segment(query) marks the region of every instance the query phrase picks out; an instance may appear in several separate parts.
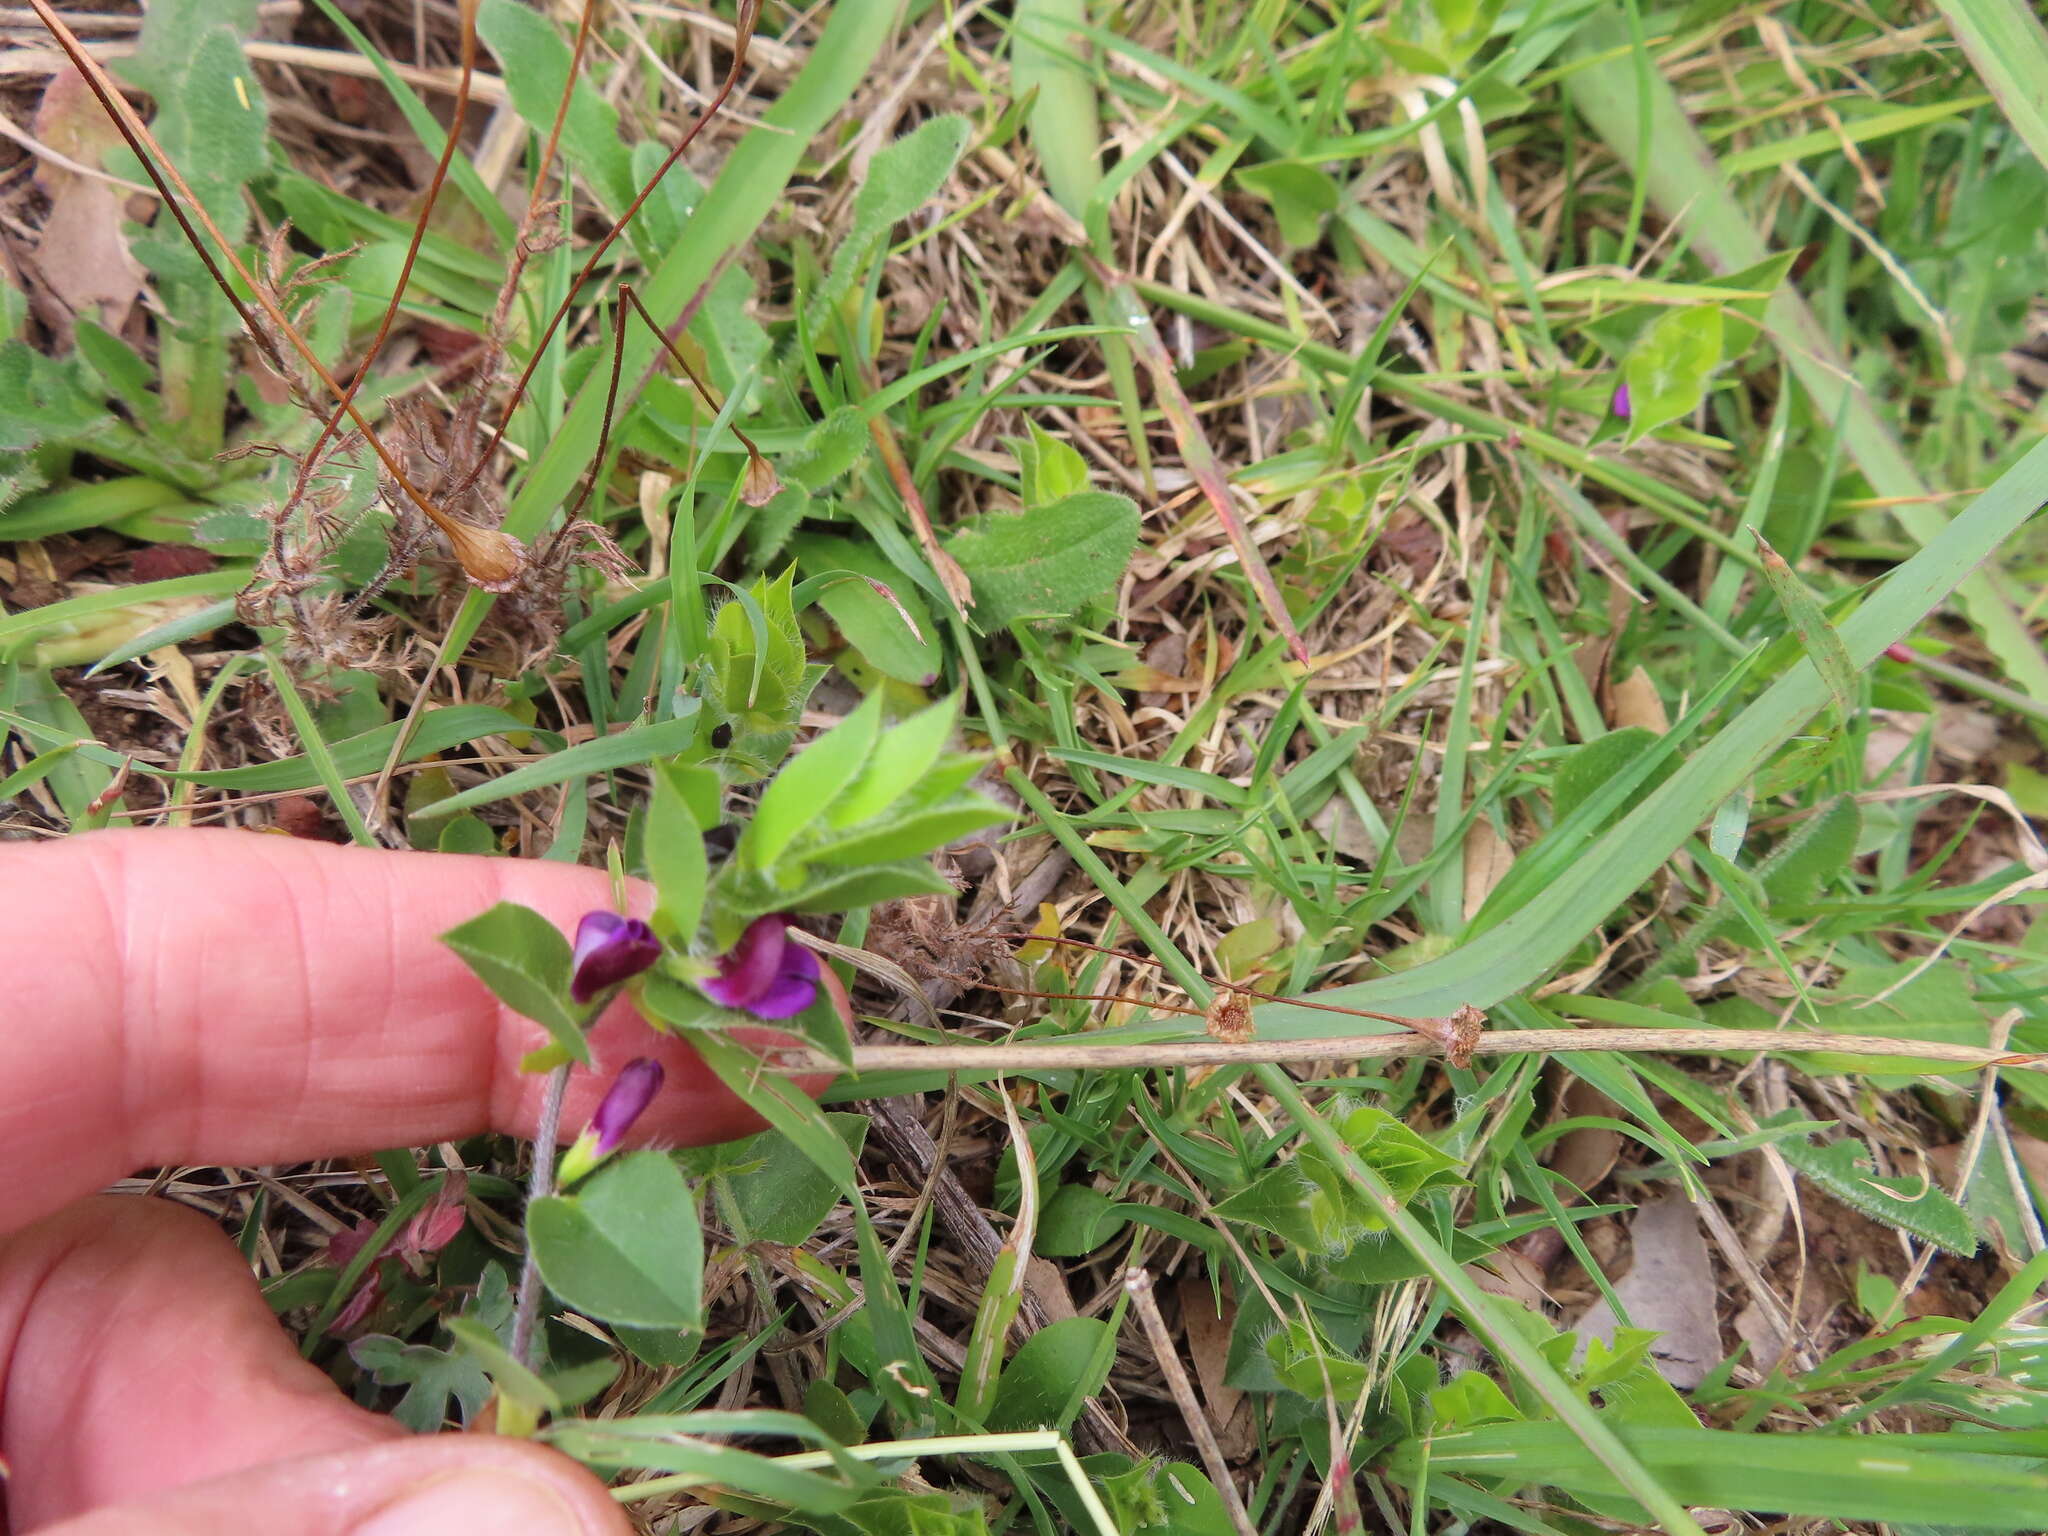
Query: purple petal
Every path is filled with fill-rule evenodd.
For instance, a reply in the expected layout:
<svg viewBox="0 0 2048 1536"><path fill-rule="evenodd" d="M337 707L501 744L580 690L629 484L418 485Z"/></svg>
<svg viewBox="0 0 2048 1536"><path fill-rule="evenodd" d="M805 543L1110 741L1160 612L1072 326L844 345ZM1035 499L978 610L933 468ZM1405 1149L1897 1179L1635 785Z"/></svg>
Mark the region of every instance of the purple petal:
<svg viewBox="0 0 2048 1536"><path fill-rule="evenodd" d="M800 945L788 944L785 949L782 968L769 987L748 1007L748 1011L763 1019L776 1020L791 1018L805 1011L815 1002L818 990L819 963L816 954Z"/></svg>
<svg viewBox="0 0 2048 1536"><path fill-rule="evenodd" d="M1631 415L1631 400L1629 386L1624 382L1615 388L1612 398L1612 412L1619 420L1628 421Z"/></svg>
<svg viewBox="0 0 2048 1536"><path fill-rule="evenodd" d="M662 945L647 923L603 910L586 913L579 923L573 951L573 965L570 993L576 1003L587 1003L607 989L649 969L659 957Z"/></svg>
<svg viewBox="0 0 2048 1536"><path fill-rule="evenodd" d="M723 1006L750 1010L773 985L784 968L784 952L789 948L786 936L788 920L776 913L752 921L731 950L717 959L718 974L700 983L705 993Z"/></svg>
<svg viewBox="0 0 2048 1536"><path fill-rule="evenodd" d="M598 1156L607 1156L618 1147L628 1131L660 1090L665 1074L661 1064L649 1058L635 1058L621 1069L592 1117L588 1129L595 1137L595 1150Z"/></svg>

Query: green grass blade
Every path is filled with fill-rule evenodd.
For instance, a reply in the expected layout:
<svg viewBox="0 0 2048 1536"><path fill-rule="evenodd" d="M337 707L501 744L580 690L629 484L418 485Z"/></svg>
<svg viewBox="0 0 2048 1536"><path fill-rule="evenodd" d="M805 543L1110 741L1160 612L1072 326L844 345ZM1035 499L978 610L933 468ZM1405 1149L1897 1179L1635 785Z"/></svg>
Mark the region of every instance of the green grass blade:
<svg viewBox="0 0 2048 1536"><path fill-rule="evenodd" d="M1574 105L1645 184L1659 207L1719 272L1735 272L1759 264L1771 254L1727 184L1724 174L1690 122L1669 83L1653 74L1640 83L1621 22L1603 18L1590 24L1576 41L1584 63L1565 78ZM1947 520L1865 390L1851 383L1843 426L1848 453L1880 497L1888 499L1899 525L1923 548L1939 539ZM2011 679L2032 699L2048 702L2048 660L1990 574L1972 571L1955 584L1957 600ZM1809 395L1817 402L1836 401L1857 375L1801 296L1787 288L1768 301L1765 327ZM1654 152L1638 159L1639 84L1647 83Z"/></svg>
<svg viewBox="0 0 2048 1536"><path fill-rule="evenodd" d="M1448 1014L1464 1003L1487 1007L1535 983L1638 887L1795 732L1830 700L1828 690L1812 663L1803 659L1562 874L1544 901L1525 908L1453 953L1400 974L1315 995L1322 1002L1401 1013ZM1890 575L1862 607L1836 627L1851 664L1860 669L1909 631L2048 499L2048 443L2038 444L1941 530L1931 543ZM1256 1010L1261 1038L1304 1038L1354 1031L1362 1021L1272 1003Z"/></svg>
<svg viewBox="0 0 2048 1536"><path fill-rule="evenodd" d="M266 651L263 659L274 687L334 808L359 846L374 847L376 842L348 790L347 782L285 664L273 653Z"/></svg>
<svg viewBox="0 0 2048 1536"><path fill-rule="evenodd" d="M650 313L664 326L674 323L686 304L773 211L814 142L865 79L874 60L895 29L897 7L886 3L833 6L802 70L752 132L738 144L690 220L686 238L637 291ZM596 448L608 380L598 368L579 390L564 421L533 465L510 505L504 526L513 536L530 540L563 507ZM451 626L444 650L451 660L461 656L493 601L488 594L472 590ZM643 377L654 359L657 340L643 331L628 329L624 377Z"/></svg>
<svg viewBox="0 0 2048 1536"><path fill-rule="evenodd" d="M2021 0L1937 0L1936 5L2011 125L2042 165L2048 166L2048 35L2037 12Z"/></svg>

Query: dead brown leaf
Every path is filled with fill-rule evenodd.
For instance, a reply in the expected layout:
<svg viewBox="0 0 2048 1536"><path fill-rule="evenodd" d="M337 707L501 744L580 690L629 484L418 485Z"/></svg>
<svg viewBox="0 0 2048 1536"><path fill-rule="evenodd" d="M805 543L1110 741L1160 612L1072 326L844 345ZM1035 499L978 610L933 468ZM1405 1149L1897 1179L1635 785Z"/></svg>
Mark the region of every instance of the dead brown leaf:
<svg viewBox="0 0 2048 1536"><path fill-rule="evenodd" d="M1661 1336L1651 1347L1650 1358L1660 1375L1682 1391L1697 1386L1723 1355L1717 1316L1718 1295L1710 1255L1690 1202L1673 1196L1641 1205L1629 1227L1634 1259L1629 1271L1613 1288L1635 1326L1657 1330ZM1613 1340L1618 1323L1612 1308L1602 1298L1581 1317L1575 1329L1581 1338Z"/></svg>
<svg viewBox="0 0 2048 1536"><path fill-rule="evenodd" d="M1669 719L1659 692L1646 669L1639 665L1628 676L1613 683L1605 710L1610 725L1617 729L1639 726L1660 734L1669 730Z"/></svg>
<svg viewBox="0 0 2048 1536"><path fill-rule="evenodd" d="M123 231L123 193L110 182L74 173L43 160L35 178L52 202L35 256L40 282L71 317L86 316L116 334L123 328L142 287L143 269L129 250ZM68 65L52 74L34 119L33 132L48 148L81 165L98 166L104 153L122 141L77 70Z"/></svg>
<svg viewBox="0 0 2048 1536"><path fill-rule="evenodd" d="M1462 853L1464 874L1463 915L1468 922L1475 916L1488 897L1507 875L1513 863L1514 850L1486 818L1482 817L1473 823L1464 841Z"/></svg>

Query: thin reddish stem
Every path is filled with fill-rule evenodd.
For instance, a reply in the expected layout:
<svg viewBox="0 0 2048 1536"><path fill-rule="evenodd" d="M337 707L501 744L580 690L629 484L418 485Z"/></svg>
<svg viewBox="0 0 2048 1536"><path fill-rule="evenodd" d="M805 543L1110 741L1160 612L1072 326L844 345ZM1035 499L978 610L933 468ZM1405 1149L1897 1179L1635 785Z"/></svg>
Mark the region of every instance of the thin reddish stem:
<svg viewBox="0 0 2048 1536"><path fill-rule="evenodd" d="M514 386L499 423L483 451L450 495L459 495L473 485L505 437L511 419L547 349L596 267L700 132L714 118L736 86L745 66L749 40L759 15L759 0L742 0L737 13L733 62L717 93L590 254L550 318Z"/></svg>
<svg viewBox="0 0 2048 1536"><path fill-rule="evenodd" d="M451 120L442 151L426 191L399 274L377 330L353 378L302 461L292 497L293 503L304 495L322 451L351 409L353 402L382 351L393 328L437 202L466 122L477 55L476 11L480 0L462 0L460 20L460 73Z"/></svg>
<svg viewBox="0 0 2048 1536"><path fill-rule="evenodd" d="M281 374L287 371L281 359L194 229L195 218L236 275L248 286L260 309L327 391L340 400L346 393L251 272L147 127L47 0L29 0L40 20L88 85L146 171L182 232L242 321L246 331ZM455 523L416 487L350 400L344 408L395 483L452 541L466 540L480 531Z"/></svg>

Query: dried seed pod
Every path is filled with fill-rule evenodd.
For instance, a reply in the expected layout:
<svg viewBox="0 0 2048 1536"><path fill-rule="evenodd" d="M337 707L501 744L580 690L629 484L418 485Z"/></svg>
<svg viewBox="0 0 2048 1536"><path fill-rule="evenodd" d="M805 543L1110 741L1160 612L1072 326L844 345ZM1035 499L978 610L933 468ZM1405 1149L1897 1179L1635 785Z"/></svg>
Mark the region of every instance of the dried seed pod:
<svg viewBox="0 0 2048 1536"><path fill-rule="evenodd" d="M1225 989L1217 992L1206 1010L1206 1030L1210 1037L1228 1044L1244 1044L1253 1038L1255 1030L1250 999L1236 990Z"/></svg>
<svg viewBox="0 0 2048 1536"><path fill-rule="evenodd" d="M517 582L525 563L524 545L501 530L482 528L450 521L440 524L456 558L472 581L486 592L508 592Z"/></svg>

